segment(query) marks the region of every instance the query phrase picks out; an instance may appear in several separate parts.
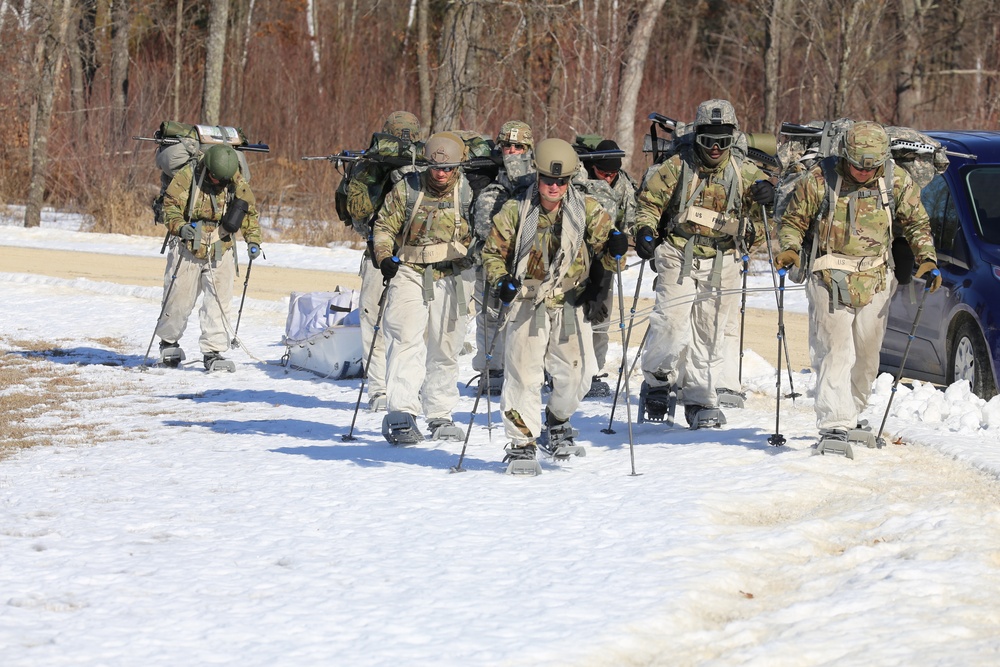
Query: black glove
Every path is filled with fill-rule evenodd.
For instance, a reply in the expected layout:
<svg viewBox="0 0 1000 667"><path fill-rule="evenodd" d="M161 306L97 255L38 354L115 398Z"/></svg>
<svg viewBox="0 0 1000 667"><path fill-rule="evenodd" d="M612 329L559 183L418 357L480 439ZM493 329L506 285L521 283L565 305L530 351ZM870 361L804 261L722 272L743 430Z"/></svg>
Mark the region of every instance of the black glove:
<svg viewBox="0 0 1000 667"><path fill-rule="evenodd" d="M379 266L381 272L386 283L392 279L397 274L400 262L397 256L391 256L382 260Z"/></svg>
<svg viewBox="0 0 1000 667"><path fill-rule="evenodd" d="M584 303L584 315L588 322L596 324L605 322L608 318L609 313L608 306L606 299L602 299L598 301L591 301Z"/></svg>
<svg viewBox="0 0 1000 667"><path fill-rule="evenodd" d="M247 250L250 262L254 260L261 255L261 249L259 244L251 242L252 243L248 243Z"/></svg>
<svg viewBox="0 0 1000 667"><path fill-rule="evenodd" d="M503 304L509 304L515 299L519 291L521 283L510 274L506 274L500 279L495 287L495 291L496 295Z"/></svg>
<svg viewBox="0 0 1000 667"><path fill-rule="evenodd" d="M651 259L654 257L656 245L656 234L654 230L647 226L638 229L635 234L635 246L636 252L641 259Z"/></svg>
<svg viewBox="0 0 1000 667"><path fill-rule="evenodd" d="M749 191L752 198L755 202L764 207L768 207L774 204L775 196L775 187L770 181L764 180L759 180L749 187Z"/></svg>
<svg viewBox="0 0 1000 667"><path fill-rule="evenodd" d="M196 223L190 223L186 224L180 228L178 234L183 240L192 241L195 239L197 230L196 229Z"/></svg>
<svg viewBox="0 0 1000 667"><path fill-rule="evenodd" d="M605 249L608 254L616 259L625 255L628 250L628 240L626 235L615 229L611 233L606 244Z"/></svg>

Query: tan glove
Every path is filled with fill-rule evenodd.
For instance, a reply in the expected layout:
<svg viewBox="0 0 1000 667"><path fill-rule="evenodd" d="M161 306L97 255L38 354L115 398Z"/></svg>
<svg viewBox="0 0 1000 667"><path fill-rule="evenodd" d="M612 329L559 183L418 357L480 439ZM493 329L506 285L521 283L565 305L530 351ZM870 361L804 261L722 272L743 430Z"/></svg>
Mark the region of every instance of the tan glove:
<svg viewBox="0 0 1000 667"><path fill-rule="evenodd" d="M915 274L915 278L920 278L926 274L936 270L938 268L935 262L928 260L920 264ZM939 271L936 275L929 276L927 280L927 289L932 293L936 291L942 284L942 277Z"/></svg>
<svg viewBox="0 0 1000 667"><path fill-rule="evenodd" d="M799 251L789 249L781 252L775 257L775 264L778 269L785 268L793 265L796 267L800 267Z"/></svg>

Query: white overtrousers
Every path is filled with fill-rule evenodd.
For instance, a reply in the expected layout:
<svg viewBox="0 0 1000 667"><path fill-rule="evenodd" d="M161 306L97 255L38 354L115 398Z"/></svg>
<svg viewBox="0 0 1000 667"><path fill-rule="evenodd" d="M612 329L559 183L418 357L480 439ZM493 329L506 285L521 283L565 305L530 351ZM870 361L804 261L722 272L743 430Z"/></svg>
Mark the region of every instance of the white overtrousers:
<svg viewBox="0 0 1000 667"><path fill-rule="evenodd" d="M504 353L505 335L502 330L497 336L499 309L496 305L499 300L491 295L491 287L485 284L485 273L481 266L475 269L475 297L485 300L487 307L484 313L482 303L474 304L476 328L476 353L473 359L473 369L481 373L486 369L486 355L492 345L492 349L489 367L491 371L502 371L504 367Z"/></svg>
<svg viewBox="0 0 1000 667"><path fill-rule="evenodd" d="M829 313L830 293L819 277L811 276L806 285L808 297L810 352L812 366L817 375L815 394L816 423L820 431L834 429L849 431L856 427L858 416L866 407L879 366L879 355L886 328L889 303L895 285L876 294L868 305L858 308L840 307Z"/></svg>
<svg viewBox="0 0 1000 667"><path fill-rule="evenodd" d="M424 414L427 419L451 419L451 414L459 399L458 380L458 359L465 340L473 281L470 272L444 277L433 282L433 300L423 301L423 275L403 264L390 283L383 317L386 347L386 394L388 412L400 411L415 415ZM459 313L459 295L464 295L466 314ZM461 291L455 288L460 281L462 285Z"/></svg>
<svg viewBox="0 0 1000 667"><path fill-rule="evenodd" d="M684 403L709 407L717 407L716 388L721 386L725 333L732 305L724 301L722 291L737 289L739 285L739 266L729 254L722 259L721 290L711 286L714 259L694 259L689 275L678 285L683 262L683 253L668 242L657 246L655 257L657 274L655 302L649 321L649 332L642 358L642 367L645 381L653 388L677 384L683 389Z"/></svg>
<svg viewBox="0 0 1000 667"><path fill-rule="evenodd" d="M360 273L362 282L359 297L361 334L363 350L365 355L371 354L367 369L368 383L367 391L370 397L386 393L385 381L386 373L386 349L384 333L379 322L380 329L373 348L372 343L379 311L379 301L384 289L381 271L374 266L367 254L363 257Z"/></svg>
<svg viewBox="0 0 1000 667"><path fill-rule="evenodd" d="M196 259L183 242L173 242L170 247L164 277L164 303L163 312L157 324L155 335L167 342L178 342L185 331L189 317L199 296L203 296L199 316L201 332L199 344L202 355L212 352L222 352L229 349L231 336L230 316L235 274L235 266L232 248L228 249L220 259Z"/></svg>
<svg viewBox="0 0 1000 667"><path fill-rule="evenodd" d="M524 445L542 433L542 405L541 394L546 369L552 377L553 388L548 401L548 409L558 420L569 420L590 388L591 378L596 372L593 348L593 330L583 316L582 308L571 308L571 312L576 324L576 334L564 335L564 310L562 306L549 308L542 304L536 306L545 314L536 319L536 307L530 299L516 300L511 306L506 327L505 372L501 404L506 435L514 445ZM507 415L508 410L516 411L533 437L527 437Z"/></svg>

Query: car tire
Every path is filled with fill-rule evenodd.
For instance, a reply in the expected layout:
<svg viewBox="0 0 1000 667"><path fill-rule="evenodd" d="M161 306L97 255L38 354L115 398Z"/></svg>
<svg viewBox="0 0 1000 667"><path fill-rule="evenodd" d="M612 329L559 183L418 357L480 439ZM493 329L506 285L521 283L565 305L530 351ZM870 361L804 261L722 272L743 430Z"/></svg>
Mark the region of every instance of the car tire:
<svg viewBox="0 0 1000 667"><path fill-rule="evenodd" d="M964 379L969 381L973 392L978 396L987 400L997 393L987 346L976 324L969 319L965 319L957 327L951 341L948 371L948 384Z"/></svg>

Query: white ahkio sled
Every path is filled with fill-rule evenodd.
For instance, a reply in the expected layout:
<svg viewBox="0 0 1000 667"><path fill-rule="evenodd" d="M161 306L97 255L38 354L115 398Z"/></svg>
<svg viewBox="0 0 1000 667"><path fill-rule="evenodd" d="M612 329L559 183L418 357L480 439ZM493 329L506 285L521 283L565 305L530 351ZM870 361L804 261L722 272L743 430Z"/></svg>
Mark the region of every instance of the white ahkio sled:
<svg viewBox="0 0 1000 667"><path fill-rule="evenodd" d="M358 309L359 295L357 291L343 289L339 286L332 292L291 293L284 341L286 352L282 360L283 365L312 372L322 377L337 380L360 377L364 373L363 362L364 357Z"/></svg>

